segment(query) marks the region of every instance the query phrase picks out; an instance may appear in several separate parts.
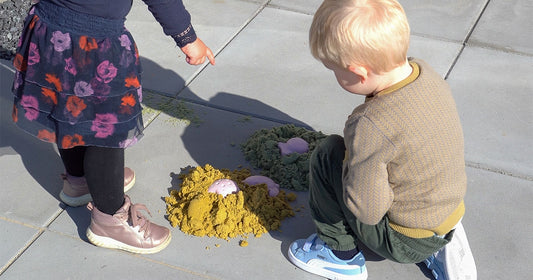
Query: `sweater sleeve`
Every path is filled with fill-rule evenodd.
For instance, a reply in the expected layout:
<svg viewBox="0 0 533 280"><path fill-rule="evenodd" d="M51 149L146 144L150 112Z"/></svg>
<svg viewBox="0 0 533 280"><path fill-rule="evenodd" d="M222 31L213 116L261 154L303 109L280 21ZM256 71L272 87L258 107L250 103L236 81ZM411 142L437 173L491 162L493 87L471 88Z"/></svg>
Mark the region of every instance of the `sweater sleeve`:
<svg viewBox="0 0 533 280"><path fill-rule="evenodd" d="M183 4L182 0L143 0L148 6L149 10L162 27L165 34L171 36L175 41L177 45L181 48L189 43L194 42L197 38L195 31L191 23L191 16Z"/></svg>
<svg viewBox="0 0 533 280"><path fill-rule="evenodd" d="M346 150L346 158L343 167L343 177L344 201L346 205L362 223L372 225L376 224L384 217L391 207L394 197L393 192L388 180L387 164L393 157L396 150L392 142L373 124L371 120L364 116L352 117L347 122L344 131Z"/></svg>

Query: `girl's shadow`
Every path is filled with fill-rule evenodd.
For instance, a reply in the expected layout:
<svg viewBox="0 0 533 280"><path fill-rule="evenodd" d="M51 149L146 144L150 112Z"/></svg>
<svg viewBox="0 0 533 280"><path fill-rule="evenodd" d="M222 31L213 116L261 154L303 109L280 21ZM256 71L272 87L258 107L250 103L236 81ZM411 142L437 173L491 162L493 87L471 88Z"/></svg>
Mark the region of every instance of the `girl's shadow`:
<svg viewBox="0 0 533 280"><path fill-rule="evenodd" d="M17 127L12 120L11 114L13 106L13 96L11 92L11 87L14 71L9 60L1 60L2 64L0 67L0 131L0 157L7 155L19 155L26 171L16 171L19 172L28 172L42 188L59 201L59 192L62 187L62 181L60 174L64 172L61 161L54 144L43 142L28 134Z"/></svg>

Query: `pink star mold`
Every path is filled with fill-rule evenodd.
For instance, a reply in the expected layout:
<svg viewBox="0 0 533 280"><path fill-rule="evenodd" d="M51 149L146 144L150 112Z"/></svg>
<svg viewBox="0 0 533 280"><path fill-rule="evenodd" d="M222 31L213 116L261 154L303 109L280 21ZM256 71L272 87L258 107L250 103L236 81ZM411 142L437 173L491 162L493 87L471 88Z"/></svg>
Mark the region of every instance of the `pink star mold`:
<svg viewBox="0 0 533 280"><path fill-rule="evenodd" d="M269 196L274 197L278 195L280 190L279 184L275 183L273 180L268 177L259 175L255 175L253 176L247 177L243 182L251 186L261 184L266 184L268 188Z"/></svg>

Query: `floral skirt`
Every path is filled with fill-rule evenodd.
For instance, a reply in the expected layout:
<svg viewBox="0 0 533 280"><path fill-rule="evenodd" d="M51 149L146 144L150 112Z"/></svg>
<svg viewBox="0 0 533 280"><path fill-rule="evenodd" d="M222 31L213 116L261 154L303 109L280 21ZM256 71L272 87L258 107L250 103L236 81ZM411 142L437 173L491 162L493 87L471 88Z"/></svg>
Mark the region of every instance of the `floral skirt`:
<svg viewBox="0 0 533 280"><path fill-rule="evenodd" d="M41 1L31 9L26 19L13 64L16 69L12 90L14 95L14 103L12 115L14 122L20 127L43 141L56 143L60 149L67 149L76 146L94 146L124 148L135 144L142 135L143 127L141 100L143 96L140 81L141 66L136 45L130 33L125 29L123 20L111 20L77 12L46 2Z"/></svg>

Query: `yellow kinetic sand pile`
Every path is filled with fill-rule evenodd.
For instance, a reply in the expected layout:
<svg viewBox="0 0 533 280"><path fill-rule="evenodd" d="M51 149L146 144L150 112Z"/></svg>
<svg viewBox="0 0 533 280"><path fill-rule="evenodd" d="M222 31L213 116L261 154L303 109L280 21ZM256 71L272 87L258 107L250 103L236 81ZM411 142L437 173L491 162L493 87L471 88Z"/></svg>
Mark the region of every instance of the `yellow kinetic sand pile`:
<svg viewBox="0 0 533 280"><path fill-rule="evenodd" d="M181 175L182 182L180 190L171 190L169 197L165 197L168 218L173 227L179 226L183 232L197 236L213 236L224 239L233 238L237 236L245 236L251 233L258 237L271 230L277 230L285 217L294 216L294 212L288 203L296 198L295 194L287 194L282 190L275 196L270 196L267 185L261 184L251 186L242 182L251 175L249 169L244 169L231 171L226 169L216 169L208 164L203 167L197 167L190 170L188 174ZM236 183L237 191L226 195L209 192L209 188L215 181L219 181L223 179L229 179Z"/></svg>

